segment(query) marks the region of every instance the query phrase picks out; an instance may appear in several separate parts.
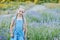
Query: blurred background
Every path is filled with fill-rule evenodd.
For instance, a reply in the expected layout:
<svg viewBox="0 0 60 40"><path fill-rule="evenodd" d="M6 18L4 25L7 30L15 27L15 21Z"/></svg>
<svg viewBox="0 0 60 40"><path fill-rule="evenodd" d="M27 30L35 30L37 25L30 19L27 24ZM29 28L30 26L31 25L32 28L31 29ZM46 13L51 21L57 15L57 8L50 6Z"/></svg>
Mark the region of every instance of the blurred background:
<svg viewBox="0 0 60 40"><path fill-rule="evenodd" d="M0 40L10 40L10 32L9 34L10 23L13 16L15 15L16 11L19 7L20 6L24 6L25 7L25 11L26 11L24 15L26 17L28 25L27 28L28 28L27 39L28 40L60 40L60 0L0 0Z"/></svg>

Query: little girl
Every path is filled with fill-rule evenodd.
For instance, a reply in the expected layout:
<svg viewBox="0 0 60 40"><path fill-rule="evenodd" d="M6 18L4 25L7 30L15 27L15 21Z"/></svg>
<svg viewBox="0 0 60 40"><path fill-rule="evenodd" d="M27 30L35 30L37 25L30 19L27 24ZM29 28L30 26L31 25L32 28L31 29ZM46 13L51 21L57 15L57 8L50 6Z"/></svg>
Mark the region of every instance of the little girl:
<svg viewBox="0 0 60 40"><path fill-rule="evenodd" d="M10 29L10 36L11 36L10 40L25 40L27 35L27 29L26 24L26 20L23 15L24 11L25 12L24 8L19 8L15 17L13 17L11 22Z"/></svg>

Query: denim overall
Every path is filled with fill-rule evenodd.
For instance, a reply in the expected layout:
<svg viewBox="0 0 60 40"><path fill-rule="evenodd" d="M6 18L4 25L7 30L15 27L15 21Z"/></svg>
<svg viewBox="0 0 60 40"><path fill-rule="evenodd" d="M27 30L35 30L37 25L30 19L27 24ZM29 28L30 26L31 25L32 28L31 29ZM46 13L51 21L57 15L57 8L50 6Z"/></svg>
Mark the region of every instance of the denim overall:
<svg viewBox="0 0 60 40"><path fill-rule="evenodd" d="M10 40L24 40L24 36L23 25L23 20L15 20L15 26L13 31L14 37L12 39L12 36Z"/></svg>

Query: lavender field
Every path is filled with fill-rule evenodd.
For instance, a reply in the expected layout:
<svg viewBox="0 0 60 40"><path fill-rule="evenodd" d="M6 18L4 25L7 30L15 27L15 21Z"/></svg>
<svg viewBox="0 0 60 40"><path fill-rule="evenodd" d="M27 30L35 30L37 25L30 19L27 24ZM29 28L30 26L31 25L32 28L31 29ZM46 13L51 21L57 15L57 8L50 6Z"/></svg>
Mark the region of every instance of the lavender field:
<svg viewBox="0 0 60 40"><path fill-rule="evenodd" d="M52 7L53 8L47 7L47 5L46 4L36 5L35 4L29 5L31 4L27 5L24 4L23 6L25 7L26 11L24 15L25 16L27 20L27 22L28 26L27 24L28 31L27 36L27 40L60 40L60 7L58 6L54 7L56 8ZM0 38L3 38L3 40L10 40L10 32L9 34L10 23L12 18L15 14L16 10L14 10L16 9L12 10L13 8L9 10L4 10L3 12L1 9L0 14ZM57 3L56 5L58 5Z"/></svg>

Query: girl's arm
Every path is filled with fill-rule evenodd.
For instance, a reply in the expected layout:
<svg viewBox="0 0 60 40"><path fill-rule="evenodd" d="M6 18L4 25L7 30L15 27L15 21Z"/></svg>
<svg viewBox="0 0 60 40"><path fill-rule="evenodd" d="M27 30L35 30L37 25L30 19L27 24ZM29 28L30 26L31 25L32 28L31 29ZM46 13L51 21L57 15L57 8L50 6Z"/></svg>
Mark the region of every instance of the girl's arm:
<svg viewBox="0 0 60 40"><path fill-rule="evenodd" d="M25 38L27 35L27 23L25 17L24 19L24 28Z"/></svg>
<svg viewBox="0 0 60 40"><path fill-rule="evenodd" d="M10 26L10 36L13 36L13 29L14 23L14 19L12 19Z"/></svg>

